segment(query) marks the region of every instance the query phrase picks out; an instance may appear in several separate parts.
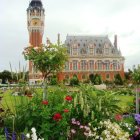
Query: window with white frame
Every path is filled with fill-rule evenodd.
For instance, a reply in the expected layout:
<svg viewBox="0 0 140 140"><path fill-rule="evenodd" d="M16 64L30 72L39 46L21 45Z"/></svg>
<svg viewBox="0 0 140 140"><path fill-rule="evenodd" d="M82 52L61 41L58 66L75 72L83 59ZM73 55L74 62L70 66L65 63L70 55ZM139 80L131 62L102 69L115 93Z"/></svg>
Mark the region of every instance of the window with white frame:
<svg viewBox="0 0 140 140"><path fill-rule="evenodd" d="M102 62L103 61L99 60L97 62L97 68L98 70L102 70Z"/></svg>
<svg viewBox="0 0 140 140"><path fill-rule="evenodd" d="M78 69L77 64L77 60L73 60L73 70L77 70Z"/></svg>
<svg viewBox="0 0 140 140"><path fill-rule="evenodd" d="M113 70L117 70L117 60L113 60Z"/></svg>
<svg viewBox="0 0 140 140"><path fill-rule="evenodd" d="M86 70L86 66L87 66L86 60L81 60L81 70Z"/></svg>
<svg viewBox="0 0 140 140"><path fill-rule="evenodd" d="M109 60L105 60L104 64L105 68L105 70L109 70L110 68L110 61Z"/></svg>
<svg viewBox="0 0 140 140"><path fill-rule="evenodd" d="M92 70L94 69L94 60L90 60L89 63L89 69Z"/></svg>

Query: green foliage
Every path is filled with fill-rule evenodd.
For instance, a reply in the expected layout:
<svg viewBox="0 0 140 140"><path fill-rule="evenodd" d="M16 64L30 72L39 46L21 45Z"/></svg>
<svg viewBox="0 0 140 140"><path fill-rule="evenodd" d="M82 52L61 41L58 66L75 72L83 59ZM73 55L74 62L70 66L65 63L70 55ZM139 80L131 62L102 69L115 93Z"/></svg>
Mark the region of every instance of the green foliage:
<svg viewBox="0 0 140 140"><path fill-rule="evenodd" d="M57 79L57 77L56 76L52 76L50 80L50 85L57 85L58 84Z"/></svg>
<svg viewBox="0 0 140 140"><path fill-rule="evenodd" d="M134 67L132 75L132 78L135 84L140 84L140 66L139 66L136 68Z"/></svg>
<svg viewBox="0 0 140 140"><path fill-rule="evenodd" d="M8 70L4 70L4 71L0 73L0 79L2 79L2 84L6 84L7 80L9 81L12 80L11 74Z"/></svg>
<svg viewBox="0 0 140 140"><path fill-rule="evenodd" d="M77 119L77 116L80 121L81 119L87 122L93 120L95 121L93 122L98 122L103 119L108 119L116 113L120 111L121 108L118 105L119 100L114 96L114 93L107 92L103 91L96 90L95 88L88 85L82 85L80 88L80 94L76 95L74 101L74 105L73 109L75 110L73 114ZM76 106L77 108L74 107Z"/></svg>
<svg viewBox="0 0 140 140"><path fill-rule="evenodd" d="M65 63L68 57L67 58L66 48L62 45L57 45L51 44L48 46L42 45L37 48L30 46L29 47L25 49L24 54L26 60L29 60L33 63L34 67L36 70L41 72L44 80L44 87L43 98L44 100L47 99L47 80L50 74L55 74L53 73L60 72L62 70Z"/></svg>
<svg viewBox="0 0 140 140"><path fill-rule="evenodd" d="M96 85L100 85L102 83L101 76L97 74L93 75L95 74L90 74L89 77L90 81L94 84Z"/></svg>
<svg viewBox="0 0 140 140"><path fill-rule="evenodd" d="M72 76L74 77L70 79L70 84L71 86L78 85L79 85L79 81L77 77L78 76Z"/></svg>
<svg viewBox="0 0 140 140"><path fill-rule="evenodd" d="M8 116L6 117L5 122L6 127L11 128L10 131L12 131L12 127L13 119L15 120L14 129L17 133L23 132L26 133L33 127L35 127L36 128L38 133L46 140L48 139L51 140L59 138L63 139L61 138L66 139L68 126L69 118L69 112L65 113L64 110L65 109L71 110L70 109L70 104L65 102L64 99L65 95L66 97L66 93L65 89L57 88L57 90L49 90L48 97L48 105L42 104L41 94L35 94L33 98L29 98L29 100L26 96L28 102L19 104L15 106L15 109L16 113L12 116L14 117ZM53 116L55 113L59 113L61 114L63 119L59 121L57 121L53 120ZM61 133L64 135L60 136L60 134ZM66 130L65 132L62 130Z"/></svg>
<svg viewBox="0 0 140 140"><path fill-rule="evenodd" d="M38 49L33 48L35 47L30 46L27 48L26 49L24 53L25 59L28 60L32 61L35 68L40 71L42 72L44 78L47 78L50 73L56 72L60 71L63 67L64 64L67 59L66 50L63 46L64 45L61 45L57 46L59 45L50 44L50 46L46 46L42 45L38 47Z"/></svg>
<svg viewBox="0 0 140 140"><path fill-rule="evenodd" d="M114 83L117 85L123 85L123 81L119 73L115 75L115 78Z"/></svg>

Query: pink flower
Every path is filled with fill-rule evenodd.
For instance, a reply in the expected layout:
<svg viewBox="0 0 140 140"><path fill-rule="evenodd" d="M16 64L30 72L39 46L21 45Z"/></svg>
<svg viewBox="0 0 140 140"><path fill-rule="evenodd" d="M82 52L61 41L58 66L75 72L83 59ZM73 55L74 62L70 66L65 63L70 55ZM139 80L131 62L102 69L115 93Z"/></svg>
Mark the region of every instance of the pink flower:
<svg viewBox="0 0 140 140"><path fill-rule="evenodd" d="M120 114L116 114L115 116L115 120L120 121L122 120L122 116Z"/></svg>
<svg viewBox="0 0 140 140"><path fill-rule="evenodd" d="M80 126L80 122L79 121L76 122L78 126L79 124Z"/></svg>
<svg viewBox="0 0 140 140"><path fill-rule="evenodd" d="M76 121L72 121L72 124L77 124Z"/></svg>
<svg viewBox="0 0 140 140"><path fill-rule="evenodd" d="M80 129L84 128L84 126L82 125L80 125Z"/></svg>

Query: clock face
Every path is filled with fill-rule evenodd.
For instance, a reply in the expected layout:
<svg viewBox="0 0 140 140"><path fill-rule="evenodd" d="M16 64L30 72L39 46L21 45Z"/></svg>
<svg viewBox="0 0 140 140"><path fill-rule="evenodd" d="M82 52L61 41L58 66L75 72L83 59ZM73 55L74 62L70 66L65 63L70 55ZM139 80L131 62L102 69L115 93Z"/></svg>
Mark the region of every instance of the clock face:
<svg viewBox="0 0 140 140"><path fill-rule="evenodd" d="M35 21L34 20L33 25L37 25L38 23L39 22Z"/></svg>
<svg viewBox="0 0 140 140"><path fill-rule="evenodd" d="M38 20L32 20L32 26L39 26L40 25L40 21Z"/></svg>

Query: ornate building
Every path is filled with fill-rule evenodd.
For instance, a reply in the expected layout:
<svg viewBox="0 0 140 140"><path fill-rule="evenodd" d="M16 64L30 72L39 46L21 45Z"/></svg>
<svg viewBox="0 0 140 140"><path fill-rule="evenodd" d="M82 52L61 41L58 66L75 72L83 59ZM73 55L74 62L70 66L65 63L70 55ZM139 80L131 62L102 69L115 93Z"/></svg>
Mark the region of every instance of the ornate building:
<svg viewBox="0 0 140 140"><path fill-rule="evenodd" d="M45 11L43 7L43 5L41 1L42 0L33 0L29 3L29 7L27 9L27 23L29 35L29 41L30 45L34 47L38 47L42 44L42 40L44 29ZM42 77L41 73L40 73L35 70L31 61L29 61L29 82L32 83L36 83L36 82L41 80L42 78Z"/></svg>
<svg viewBox="0 0 140 140"><path fill-rule="evenodd" d="M65 79L69 79L76 75L80 81L84 81L84 80L88 79L90 74L97 74L101 75L103 81L107 81L105 80L111 81L114 79L114 75L118 73L120 74L123 79L124 77L124 58L121 54L121 51L118 49L117 44L117 35L115 35L114 40L114 44L112 44L108 37L109 36L68 36L66 37L65 46L67 47L67 51L69 56L69 60L67 61L65 65L65 69L58 76L60 81Z"/></svg>
<svg viewBox="0 0 140 140"><path fill-rule="evenodd" d="M114 44L111 43L108 37L109 36L67 36L66 38L65 45L67 48L68 53L69 57L69 61L67 62L66 62L64 70L58 74L58 80L61 81L65 79L69 79L76 75L80 81L88 79L90 74L96 74L96 73L101 75L103 81L108 80L112 80L114 79L114 75L118 73L120 74L123 79L124 77L124 57L122 56L120 51L117 46L117 37L115 34ZM29 35L29 42L31 46L37 48L42 44L42 40L44 29L45 11L42 4L41 0L31 0L27 9L27 23ZM42 80L42 74L34 69L33 65L31 61L29 61L29 82L31 83L35 83ZM60 42L60 38L58 34L58 42Z"/></svg>

